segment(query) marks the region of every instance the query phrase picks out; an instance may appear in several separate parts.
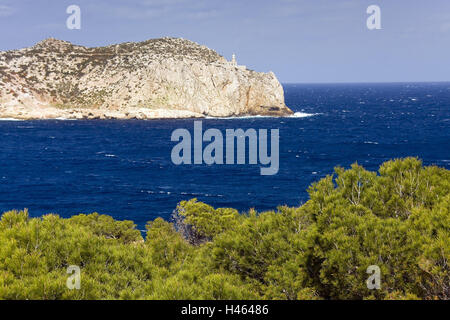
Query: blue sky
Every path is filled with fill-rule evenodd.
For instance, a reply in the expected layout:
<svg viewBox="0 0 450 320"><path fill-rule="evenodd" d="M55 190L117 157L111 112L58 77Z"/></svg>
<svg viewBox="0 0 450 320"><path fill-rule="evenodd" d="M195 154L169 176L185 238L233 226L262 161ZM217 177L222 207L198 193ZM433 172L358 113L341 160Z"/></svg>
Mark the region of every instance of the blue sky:
<svg viewBox="0 0 450 320"><path fill-rule="evenodd" d="M274 71L281 82L379 82L402 81L450 81L450 0L444 0L280 0L62 0L0 0L0 51L30 46L46 37L54 37L87 46L96 46L131 41L138 41L165 36L182 37L204 44L228 58L236 52L238 62L258 71ZM65 25L67 17L66 8L73 4L80 6L82 11L82 30L68 30ZM367 7L373 4L380 6L382 30L368 30L366 26Z"/></svg>

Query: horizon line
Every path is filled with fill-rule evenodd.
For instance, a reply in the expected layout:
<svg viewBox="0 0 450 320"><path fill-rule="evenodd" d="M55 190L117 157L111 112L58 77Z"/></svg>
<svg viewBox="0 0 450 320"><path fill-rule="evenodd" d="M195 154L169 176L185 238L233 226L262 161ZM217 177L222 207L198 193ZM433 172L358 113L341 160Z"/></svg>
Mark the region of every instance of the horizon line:
<svg viewBox="0 0 450 320"><path fill-rule="evenodd" d="M317 85L324 84L322 85L341 84L431 84L446 83L450 83L450 80L445 80L429 81L425 80L423 81L363 81L359 82L355 81L331 82L287 82L281 81L279 82L283 85Z"/></svg>

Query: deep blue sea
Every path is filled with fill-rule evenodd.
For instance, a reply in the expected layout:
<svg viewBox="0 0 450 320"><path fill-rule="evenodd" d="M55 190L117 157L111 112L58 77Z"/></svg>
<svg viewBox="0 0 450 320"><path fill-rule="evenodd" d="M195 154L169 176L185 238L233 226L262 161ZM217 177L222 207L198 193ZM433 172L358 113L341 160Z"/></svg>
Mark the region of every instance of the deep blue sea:
<svg viewBox="0 0 450 320"><path fill-rule="evenodd" d="M0 211L28 208L32 217L54 212L66 217L76 214L96 212L111 215L117 219L131 219L143 230L146 222L160 216L168 219L179 201L195 198L217 207L233 207L243 211L253 208L260 210L274 209L279 205L298 206L308 199L307 188L313 182L333 172L336 165L347 167L356 161L371 170L376 170L382 162L392 158L414 156L421 158L425 164L433 164L450 169L450 83L411 83L407 84L285 84L286 105L295 111L305 113L305 117L275 118L204 119L203 128L232 129L280 129L280 172L273 176L260 176L260 165L174 165L171 161L171 149L177 143L171 142L171 132L179 127L193 130L193 120L109 121L71 121L57 120L35 121L0 121Z"/></svg>

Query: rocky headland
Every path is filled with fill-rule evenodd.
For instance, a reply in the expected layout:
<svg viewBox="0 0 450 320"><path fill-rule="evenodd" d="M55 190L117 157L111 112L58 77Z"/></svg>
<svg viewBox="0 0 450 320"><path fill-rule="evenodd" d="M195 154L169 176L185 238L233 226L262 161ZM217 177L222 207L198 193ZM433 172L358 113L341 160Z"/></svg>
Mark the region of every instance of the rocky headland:
<svg viewBox="0 0 450 320"><path fill-rule="evenodd" d="M29 48L0 52L0 118L33 119L147 119L205 117L227 117L253 115L285 116L293 113L285 104L283 88L273 73L262 73L253 71L237 64L235 60L229 61L211 49L188 40L173 38L160 38L137 43L126 43L104 47L90 48L55 39L47 39Z"/></svg>

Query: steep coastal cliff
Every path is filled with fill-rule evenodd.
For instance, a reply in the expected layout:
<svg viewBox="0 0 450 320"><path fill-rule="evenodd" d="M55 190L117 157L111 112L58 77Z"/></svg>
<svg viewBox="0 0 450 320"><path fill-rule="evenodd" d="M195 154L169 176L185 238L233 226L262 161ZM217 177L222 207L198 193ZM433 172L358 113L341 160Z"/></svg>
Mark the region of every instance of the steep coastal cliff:
<svg viewBox="0 0 450 320"><path fill-rule="evenodd" d="M54 39L47 39L29 48L4 52L0 52L0 118L41 119L57 118L78 119L90 118L111 119L138 119L200 117L204 116L221 117L249 115L259 115L282 116L292 114L291 110L285 106L283 88L273 73L259 73L238 65L233 61L228 61L213 50L188 40L172 38L161 38L138 43L126 43L104 47L89 48Z"/></svg>

